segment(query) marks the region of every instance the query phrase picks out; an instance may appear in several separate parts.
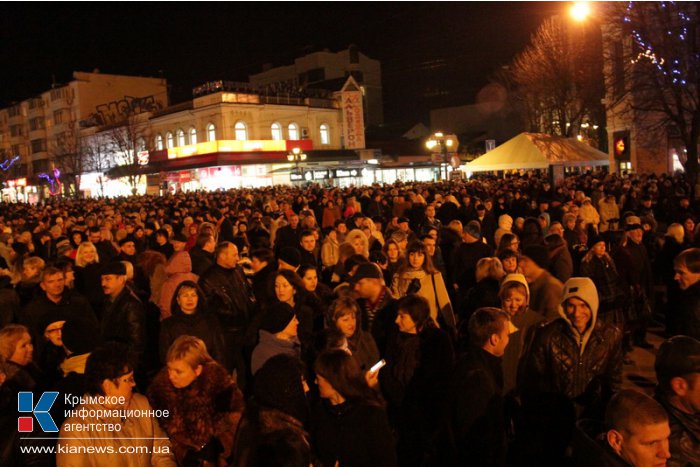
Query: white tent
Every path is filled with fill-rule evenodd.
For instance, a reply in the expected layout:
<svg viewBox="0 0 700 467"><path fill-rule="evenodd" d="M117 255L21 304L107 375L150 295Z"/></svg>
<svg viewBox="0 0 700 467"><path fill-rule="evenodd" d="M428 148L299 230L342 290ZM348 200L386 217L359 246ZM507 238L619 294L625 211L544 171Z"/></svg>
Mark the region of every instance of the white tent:
<svg viewBox="0 0 700 467"><path fill-rule="evenodd" d="M594 148L587 144L574 139L535 133L522 133L471 162L466 165L465 170L469 172L495 171L519 169L547 169L551 166L577 166L581 167L609 165L608 155Z"/></svg>

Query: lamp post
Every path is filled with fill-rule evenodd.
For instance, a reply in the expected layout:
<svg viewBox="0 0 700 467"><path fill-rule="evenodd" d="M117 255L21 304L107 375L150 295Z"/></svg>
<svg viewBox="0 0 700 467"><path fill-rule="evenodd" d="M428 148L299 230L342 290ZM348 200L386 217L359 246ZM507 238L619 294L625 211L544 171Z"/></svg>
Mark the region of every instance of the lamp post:
<svg viewBox="0 0 700 467"><path fill-rule="evenodd" d="M456 140L453 135L445 135L443 132L439 131L433 134L426 142L427 149L430 150L433 155L438 155L440 162L440 171L442 177L442 169L444 166L444 179L447 180L447 164L449 164L449 155L450 153L456 145Z"/></svg>
<svg viewBox="0 0 700 467"><path fill-rule="evenodd" d="M302 152L300 148L296 147L291 150L291 152L287 154L287 158L289 162L294 162L295 166L295 172L299 174L299 163L306 160L307 156L306 154Z"/></svg>

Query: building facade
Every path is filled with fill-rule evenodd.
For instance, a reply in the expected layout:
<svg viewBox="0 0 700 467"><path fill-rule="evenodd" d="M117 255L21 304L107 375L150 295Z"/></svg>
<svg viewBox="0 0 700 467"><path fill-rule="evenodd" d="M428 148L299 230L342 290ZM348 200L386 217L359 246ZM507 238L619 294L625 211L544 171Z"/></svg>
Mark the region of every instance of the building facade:
<svg viewBox="0 0 700 467"><path fill-rule="evenodd" d="M74 72L71 82L58 85L36 96L0 110L0 161L14 161L2 175L6 185L3 191L3 200L19 199L25 201L40 197L40 173L50 182L56 165L62 166L64 174L72 172L69 161L77 160L78 145L81 122L90 118L108 122L117 113L119 108L132 107L155 109L167 106L167 84L165 79L81 72ZM44 188L52 191L57 187L49 182Z"/></svg>
<svg viewBox="0 0 700 467"><path fill-rule="evenodd" d="M337 90L343 85L349 76L353 77L362 91L364 112L364 120L367 125L380 125L383 121L382 82L380 61L369 58L360 52L357 46L351 45L347 49L335 53L328 51L315 52L296 59L293 64L279 67L268 67L260 73L248 76L251 85L275 87L281 91L286 89L293 90L301 88L310 89L316 89Z"/></svg>

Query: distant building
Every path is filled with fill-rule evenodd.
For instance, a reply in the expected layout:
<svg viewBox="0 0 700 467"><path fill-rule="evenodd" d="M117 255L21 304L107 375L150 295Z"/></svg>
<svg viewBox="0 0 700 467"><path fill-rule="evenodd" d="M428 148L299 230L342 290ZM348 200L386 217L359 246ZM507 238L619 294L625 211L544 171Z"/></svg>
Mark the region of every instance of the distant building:
<svg viewBox="0 0 700 467"><path fill-rule="evenodd" d="M111 117L125 108L157 109L168 106L167 85L165 79L105 74L97 72L74 72L71 82L53 86L50 90L6 108L0 109L0 162L20 157L5 174L0 174L6 185L3 194L3 199L14 200L18 195L23 201L40 196L37 174L49 172L57 159L65 159L77 150L77 136L81 121L92 118L108 124ZM55 163L64 173L71 172L63 164Z"/></svg>
<svg viewBox="0 0 700 467"><path fill-rule="evenodd" d="M380 62L370 58L359 52L357 46L351 45L345 50L334 53L329 51L315 52L295 59L293 64L273 68L269 67L260 73L249 76L250 84L257 86L269 86L281 90L307 88L316 89L337 90L343 85L348 76L352 76L359 85L363 94L364 114L365 125L379 125L383 123L382 83Z"/></svg>

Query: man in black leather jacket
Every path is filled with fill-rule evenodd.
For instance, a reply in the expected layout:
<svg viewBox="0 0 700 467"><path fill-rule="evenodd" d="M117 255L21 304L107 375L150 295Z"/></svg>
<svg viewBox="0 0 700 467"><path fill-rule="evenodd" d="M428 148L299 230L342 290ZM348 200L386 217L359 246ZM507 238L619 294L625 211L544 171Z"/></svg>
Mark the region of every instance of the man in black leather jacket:
<svg viewBox="0 0 700 467"><path fill-rule="evenodd" d="M133 353L135 369L142 359L146 343L146 319L145 310L142 302L126 284L127 279L125 266L120 262L106 264L102 271L101 280L102 288L107 297L102 315L101 328L102 336L105 342L115 342L126 344Z"/></svg>
<svg viewBox="0 0 700 467"><path fill-rule="evenodd" d="M199 282L207 298L207 311L217 314L224 334L226 352L226 367L230 370L236 369L237 373L239 386L241 386L246 373L246 367L242 353L242 348L246 330L250 322L253 307L252 292L242 269L238 264L238 249L232 242L220 242L214 253L216 263L200 277Z"/></svg>

